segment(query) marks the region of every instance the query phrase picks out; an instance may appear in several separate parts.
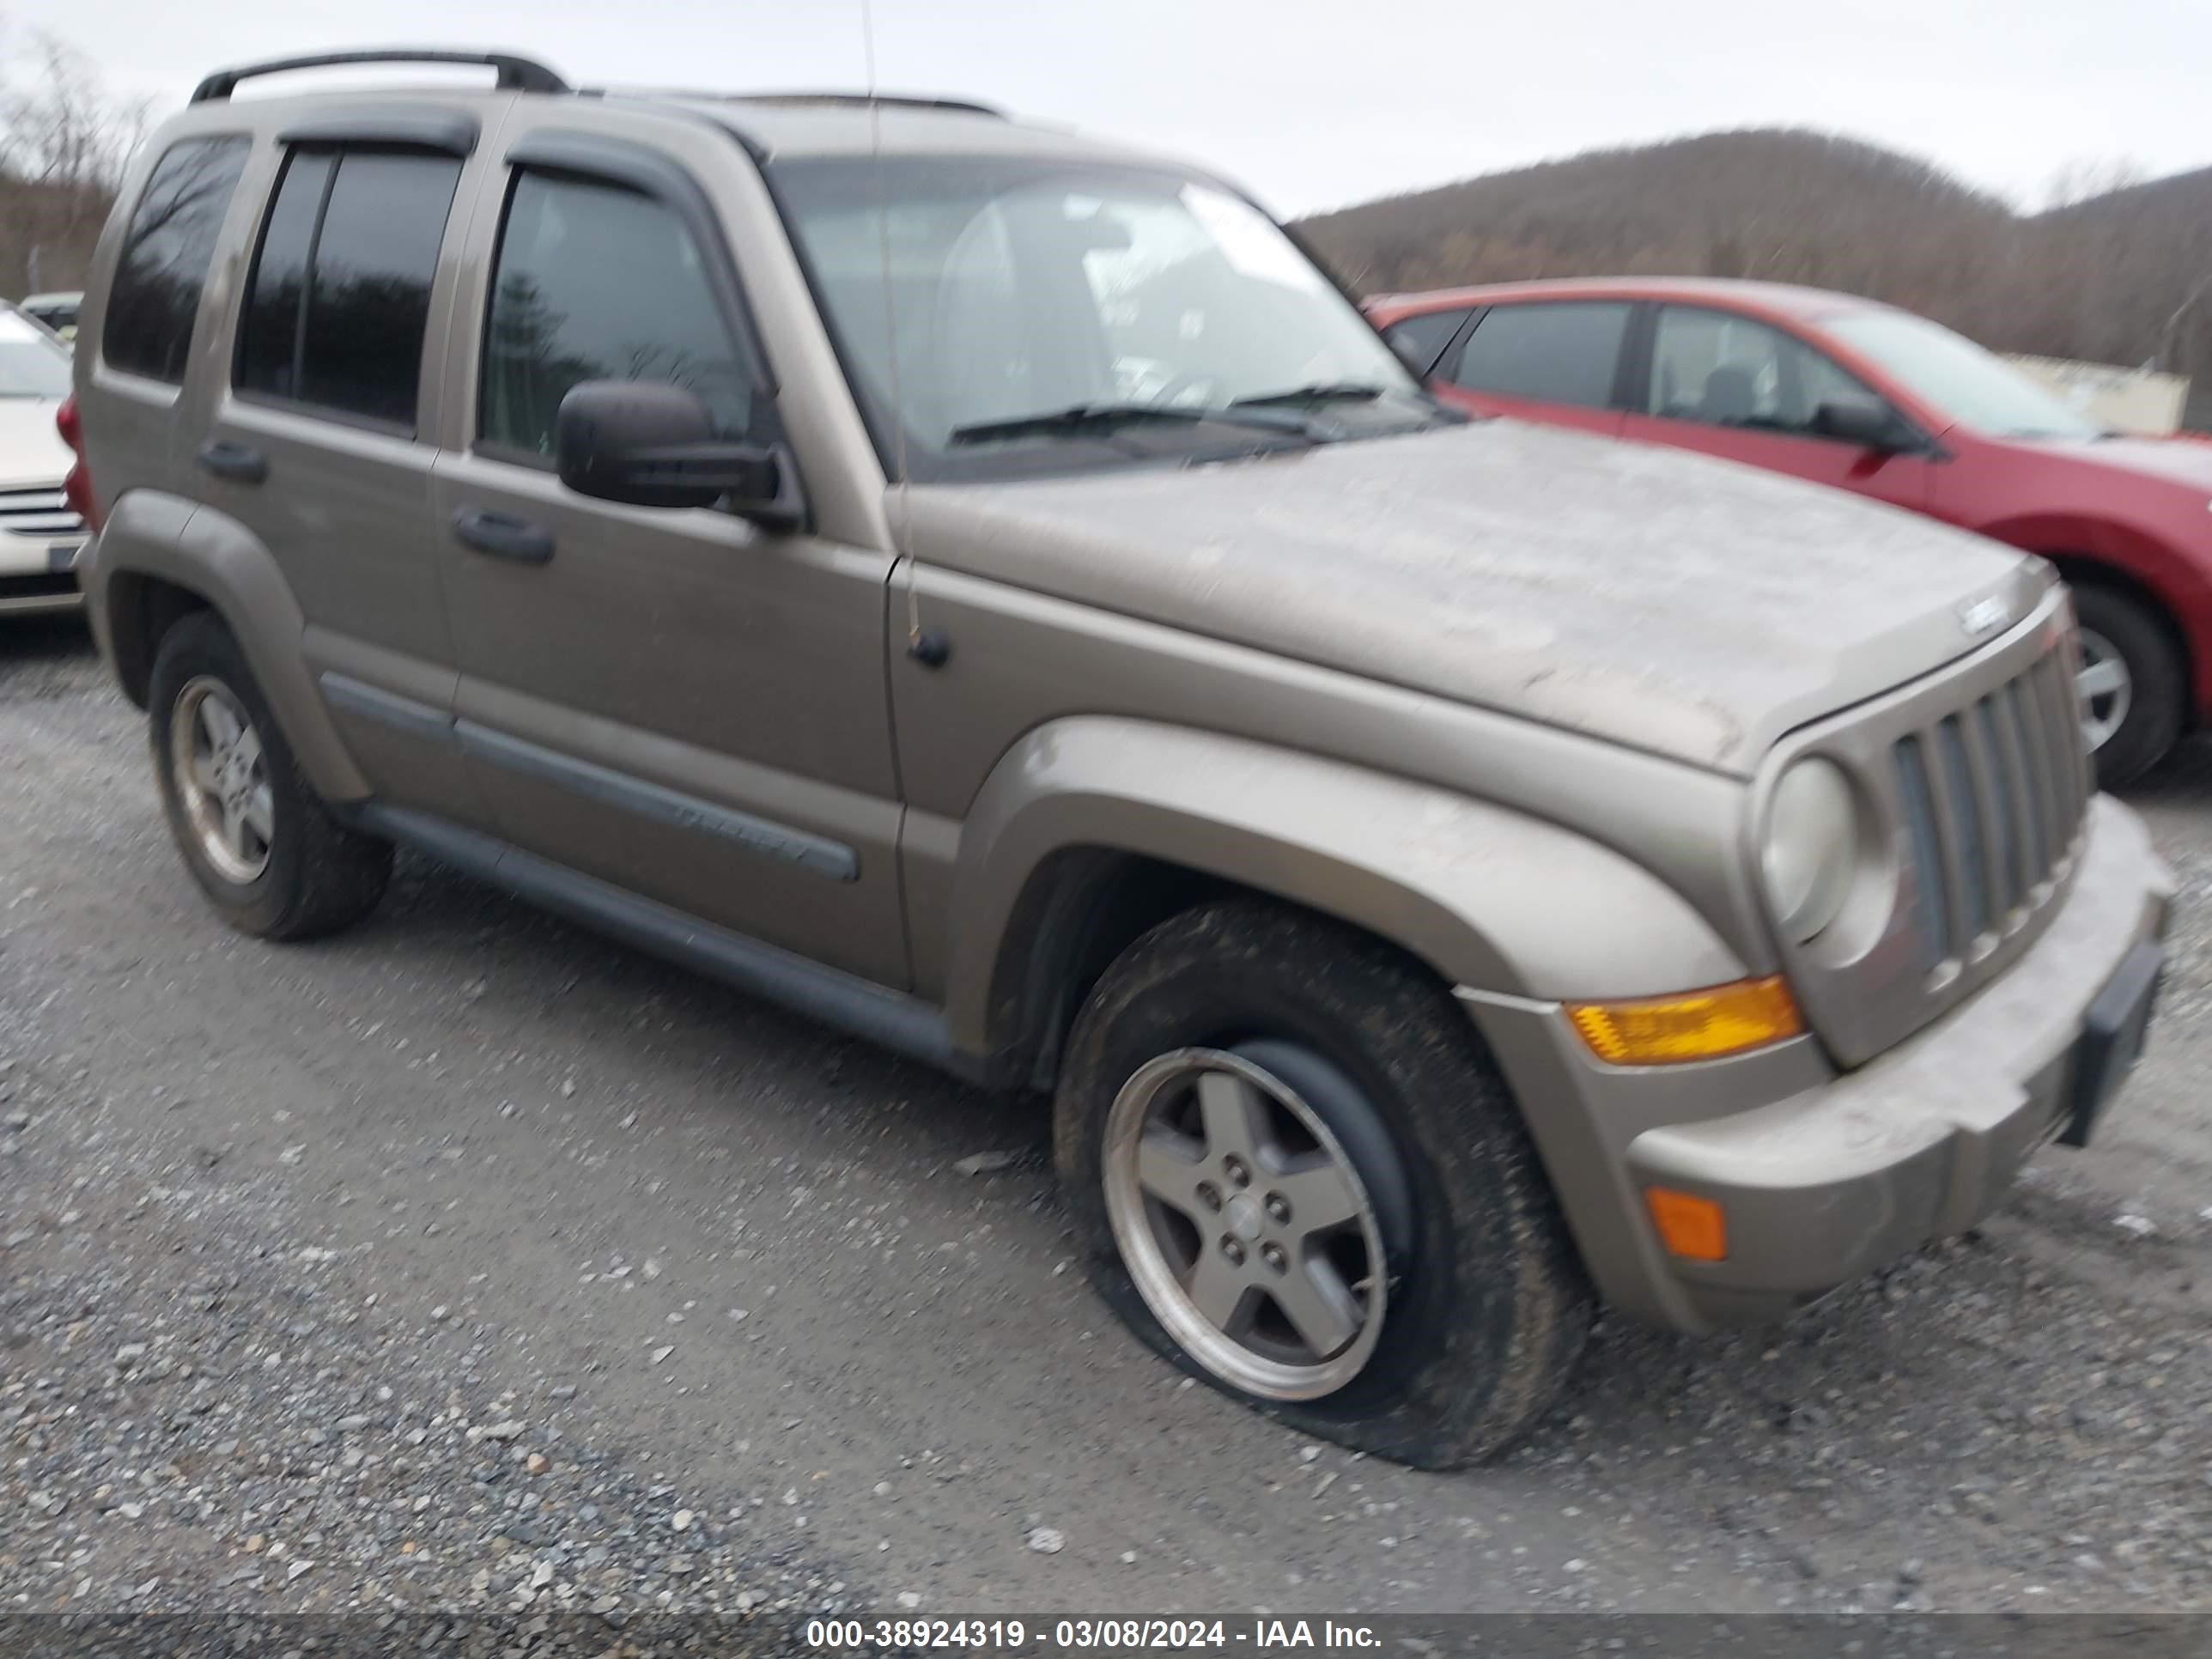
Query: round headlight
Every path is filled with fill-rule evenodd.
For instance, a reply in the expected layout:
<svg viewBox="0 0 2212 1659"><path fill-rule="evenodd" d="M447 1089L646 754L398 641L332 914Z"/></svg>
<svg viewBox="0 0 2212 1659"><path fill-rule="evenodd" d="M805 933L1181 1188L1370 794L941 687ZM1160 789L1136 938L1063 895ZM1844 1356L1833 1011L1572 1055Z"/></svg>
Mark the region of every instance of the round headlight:
<svg viewBox="0 0 2212 1659"><path fill-rule="evenodd" d="M1857 823L1851 786L1840 767L1818 757L1798 762L1780 779L1769 805L1760 860L1765 888L1782 931L1793 944L1808 943L1834 921L1850 896L1857 855Z"/></svg>

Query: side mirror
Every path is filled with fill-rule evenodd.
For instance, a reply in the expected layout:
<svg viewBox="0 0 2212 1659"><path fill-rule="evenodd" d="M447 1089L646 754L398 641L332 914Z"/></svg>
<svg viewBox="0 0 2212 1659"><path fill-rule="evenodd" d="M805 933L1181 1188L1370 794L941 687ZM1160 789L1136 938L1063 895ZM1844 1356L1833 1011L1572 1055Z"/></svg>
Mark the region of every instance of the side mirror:
<svg viewBox="0 0 2212 1659"><path fill-rule="evenodd" d="M603 380L580 383L564 396L556 421L556 459L562 483L585 496L635 506L668 508L707 507L726 500L733 511L771 528L793 529L805 520L795 469L786 450L717 438L707 405L694 392L672 384Z"/></svg>
<svg viewBox="0 0 2212 1659"><path fill-rule="evenodd" d="M1910 453L1923 447L1919 435L1887 404L1823 402L1815 410L1812 423L1814 431L1819 435L1886 455Z"/></svg>

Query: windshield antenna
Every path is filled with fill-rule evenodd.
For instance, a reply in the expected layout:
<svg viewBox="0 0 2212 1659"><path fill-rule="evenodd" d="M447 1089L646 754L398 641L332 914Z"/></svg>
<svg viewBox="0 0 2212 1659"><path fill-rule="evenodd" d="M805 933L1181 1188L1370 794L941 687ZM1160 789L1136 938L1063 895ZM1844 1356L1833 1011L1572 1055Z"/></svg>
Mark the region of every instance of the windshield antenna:
<svg viewBox="0 0 2212 1659"><path fill-rule="evenodd" d="M908 653L916 654L921 633L912 543L906 424L903 413L886 193L884 175L872 0L860 0L864 38L866 97L870 125L870 152L876 190L879 249L885 316L894 465L897 476L894 489L896 554L903 562Z"/></svg>

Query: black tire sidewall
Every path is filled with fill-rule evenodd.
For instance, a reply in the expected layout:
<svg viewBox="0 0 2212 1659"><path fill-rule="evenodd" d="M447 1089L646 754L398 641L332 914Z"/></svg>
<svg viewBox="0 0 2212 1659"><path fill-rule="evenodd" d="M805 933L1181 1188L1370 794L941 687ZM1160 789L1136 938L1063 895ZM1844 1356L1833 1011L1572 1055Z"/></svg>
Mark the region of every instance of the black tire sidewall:
<svg viewBox="0 0 2212 1659"><path fill-rule="evenodd" d="M2185 661L2162 619L2134 598L2106 586L2085 581L2074 586L2074 598L2079 625L2105 638L2125 661L2133 683L2130 710L2118 731L2094 757L2100 785L2111 789L2138 779L2160 762L2179 739L2185 725L2188 702Z"/></svg>
<svg viewBox="0 0 2212 1659"><path fill-rule="evenodd" d="M319 805L307 795L290 750L233 635L211 613L199 613L179 621L163 638L149 681L149 727L154 765L166 818L187 867L204 892L234 926L258 935L282 931L306 885L303 819ZM190 682L203 676L218 681L244 708L263 745L264 775L272 793L274 828L268 863L252 881L242 884L228 880L208 861L190 823L173 769L170 736L179 695Z"/></svg>
<svg viewBox="0 0 2212 1659"><path fill-rule="evenodd" d="M1463 1013L1443 988L1411 971L1395 951L1361 935L1268 907L1229 904L1177 919L1133 946L1094 991L1072 1038L1055 1105L1058 1168L1091 1282L1146 1343L1189 1374L1277 1419L1382 1455L1426 1467L1453 1467L1495 1450L1499 1423L1522 1424L1529 1413L1512 1399L1534 1348L1548 1345L1554 1322L1587 1322L1587 1297L1523 1127ZM1286 1041L1315 1054L1352 1080L1385 1131L1412 1191L1411 1248L1396 1261L1378 1346L1358 1377L1335 1394L1308 1403L1260 1400L1224 1382L1186 1355L1148 1308L1121 1260L1105 1206L1103 1160L1106 1115L1126 1079L1159 1054L1189 1046L1233 1048L1255 1038ZM1570 1358L1580 1342L1580 1326L1563 1343Z"/></svg>

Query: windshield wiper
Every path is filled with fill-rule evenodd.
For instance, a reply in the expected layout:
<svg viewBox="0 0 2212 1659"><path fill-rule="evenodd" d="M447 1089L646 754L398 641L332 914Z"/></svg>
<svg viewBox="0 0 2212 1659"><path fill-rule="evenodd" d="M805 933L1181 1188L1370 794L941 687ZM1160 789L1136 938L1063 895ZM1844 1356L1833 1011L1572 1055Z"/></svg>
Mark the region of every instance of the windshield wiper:
<svg viewBox="0 0 2212 1659"><path fill-rule="evenodd" d="M948 441L957 445L1036 435L1079 434L1136 422L1161 422L1188 425L1214 422L1283 433L1317 442L1321 438L1302 416L1237 407L1097 403L955 428Z"/></svg>
<svg viewBox="0 0 2212 1659"><path fill-rule="evenodd" d="M1311 404L1332 401L1373 401L1382 394L1384 388L1370 384L1346 382L1334 383L1322 382L1267 394L1234 399L1230 408L1249 408L1299 404Z"/></svg>

